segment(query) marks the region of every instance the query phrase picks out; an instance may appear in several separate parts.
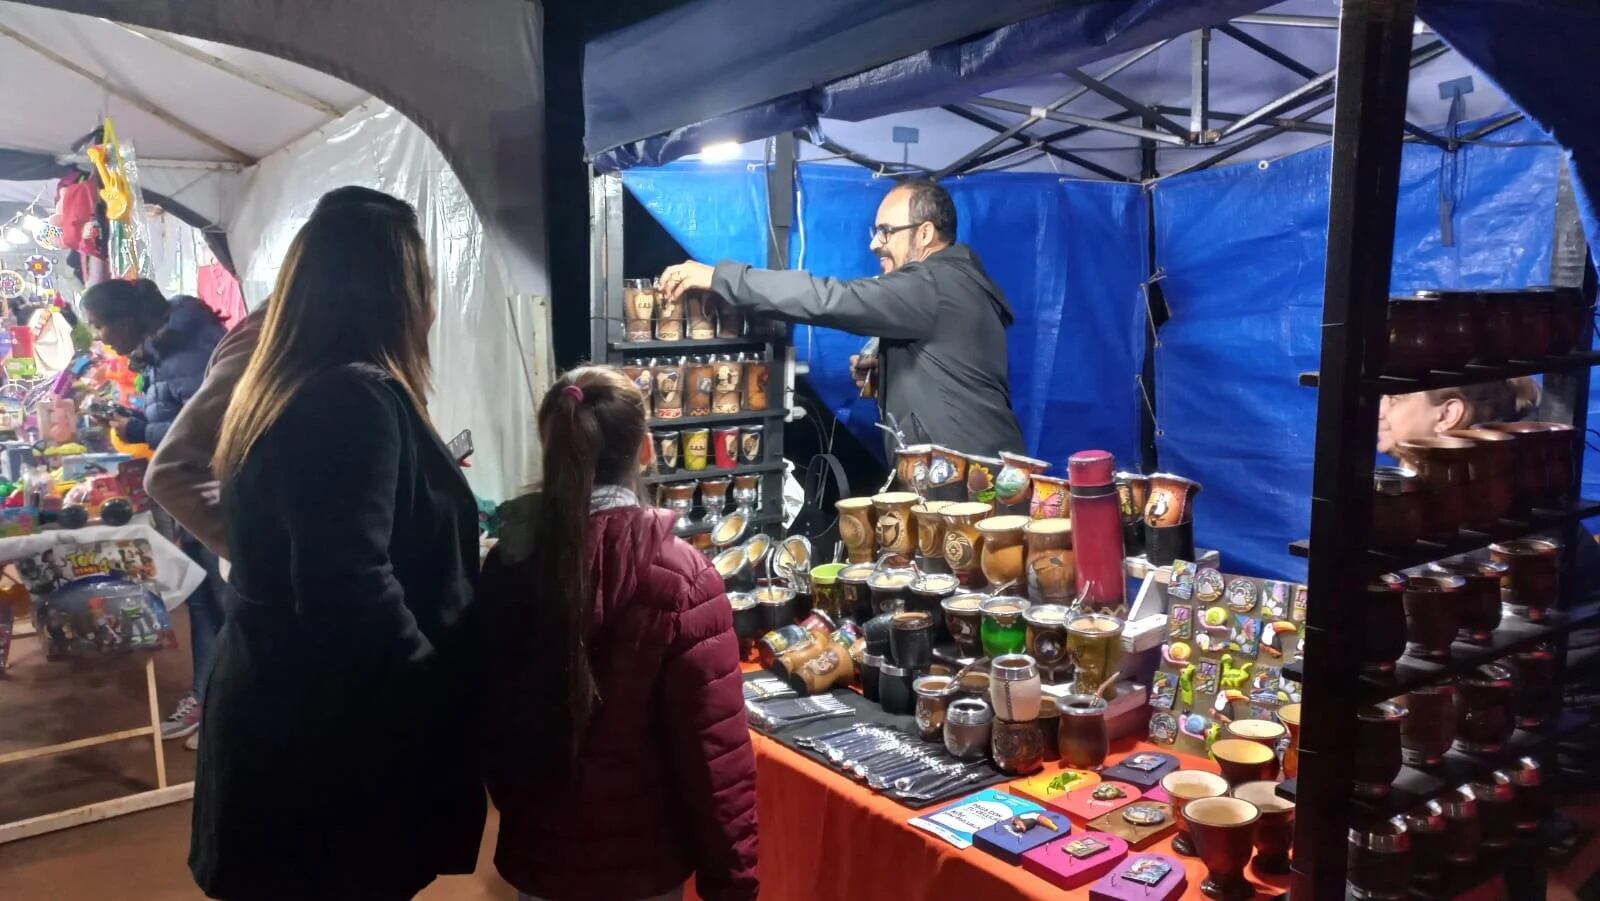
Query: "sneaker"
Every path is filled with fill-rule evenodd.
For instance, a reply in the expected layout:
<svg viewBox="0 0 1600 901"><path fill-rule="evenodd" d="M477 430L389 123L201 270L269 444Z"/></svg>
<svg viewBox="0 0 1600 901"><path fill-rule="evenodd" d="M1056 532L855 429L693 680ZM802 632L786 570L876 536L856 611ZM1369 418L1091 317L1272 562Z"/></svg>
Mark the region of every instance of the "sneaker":
<svg viewBox="0 0 1600 901"><path fill-rule="evenodd" d="M169 740L188 737L198 730L201 716L201 709L198 701L192 694L179 701L175 710L163 723L161 728L163 740Z"/></svg>
<svg viewBox="0 0 1600 901"><path fill-rule="evenodd" d="M193 751L198 751L200 744L200 732L197 728L184 742L183 746L186 750Z"/></svg>

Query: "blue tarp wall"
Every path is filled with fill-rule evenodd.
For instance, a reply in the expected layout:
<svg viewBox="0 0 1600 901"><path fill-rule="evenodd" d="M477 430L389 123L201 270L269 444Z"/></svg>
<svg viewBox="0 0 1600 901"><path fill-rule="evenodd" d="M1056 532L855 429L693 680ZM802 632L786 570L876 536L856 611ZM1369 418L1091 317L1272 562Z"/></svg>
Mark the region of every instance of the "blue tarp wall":
<svg viewBox="0 0 1600 901"><path fill-rule="evenodd" d="M1154 204L1156 262L1170 313L1155 346L1160 466L1204 482L1196 523L1198 544L1219 549L1231 572L1302 580L1305 563L1288 555L1285 545L1308 532L1316 396L1296 376L1318 366L1330 150L1322 147L1263 164L1249 163L1176 177L1153 187L1070 180L1034 173L980 174L946 182L958 206L961 238L974 246L1020 317L1010 334L1012 398L1031 452L1061 467L1070 452L1100 446L1133 464L1139 462L1139 384L1145 346L1149 203ZM1407 144L1397 220L1393 289L1517 287L1549 281L1560 151L1533 125L1516 125L1450 157L1429 145ZM709 262L733 259L764 265L768 232L765 171L749 164L676 163L625 171L624 183L694 258ZM855 168L803 163L798 184L799 220L789 258L814 273L849 278L877 273L866 238L887 183ZM844 363L862 339L823 329L799 329L795 337L801 358L812 363L812 384L847 425L876 449L873 403L857 400ZM1451 244L1443 241L1441 199L1453 203ZM1586 482L1600 492L1600 459L1585 462Z"/></svg>
<svg viewBox="0 0 1600 901"><path fill-rule="evenodd" d="M1088 447L1104 448L1137 466L1139 459L1139 384L1145 352L1146 307L1142 288L1149 271L1147 209L1140 186L1065 179L1038 173L991 173L947 181L958 210L959 239L972 245L1012 304L1018 319L1010 334L1010 379L1013 401L1031 454L1063 464L1069 453ZM624 183L694 258L709 262L730 259L765 265L768 226L764 169L748 164L673 163L660 167L625 170ZM849 278L876 275L880 269L868 246L877 206L893 183L854 167L801 164L797 187L798 226L791 237L790 256L796 266L820 275ZM794 336L800 359L811 364L811 383L844 424L875 452L882 452L875 402L859 399L848 374L847 357L860 349L864 339L829 329L800 327Z"/></svg>
<svg viewBox="0 0 1600 901"><path fill-rule="evenodd" d="M1247 164L1200 172L1162 182L1154 190L1157 260L1165 275L1162 286L1173 317L1161 329L1156 355L1159 460L1162 467L1197 479L1205 485L1196 516L1197 544L1220 549L1229 572L1304 580L1305 563L1288 555L1285 544L1308 534L1316 412L1316 390L1297 386L1297 373L1318 369L1331 150L1325 146L1261 164ZM1447 154L1429 145L1406 144L1397 213L1392 289L1521 287L1549 283L1560 150L1553 146L1466 146L1445 166ZM1532 125L1518 125L1493 133L1494 144L1541 143L1547 139ZM1442 242L1441 197L1454 199L1453 246Z"/></svg>

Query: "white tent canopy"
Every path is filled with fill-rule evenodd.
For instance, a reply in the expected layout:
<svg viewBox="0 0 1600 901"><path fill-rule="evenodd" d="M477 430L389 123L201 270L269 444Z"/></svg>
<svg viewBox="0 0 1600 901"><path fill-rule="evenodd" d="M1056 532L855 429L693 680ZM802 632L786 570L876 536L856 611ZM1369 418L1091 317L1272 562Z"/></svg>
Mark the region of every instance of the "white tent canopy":
<svg viewBox="0 0 1600 901"><path fill-rule="evenodd" d="M437 426L446 438L465 428L473 431L478 455L469 476L479 494L499 500L513 495L537 474L533 419L536 394L549 381L548 314L543 297L515 299L502 242L486 230L481 214L438 146L413 122L384 102L338 78L263 53L33 5L0 1L0 84L22 86L0 110L0 148L35 152L79 165L70 148L110 114L122 139L136 148L141 185L185 206L226 237L250 307L264 303L288 243L325 190L355 183L391 192L417 206L438 285L439 318L432 337L437 382L431 404ZM42 195L42 208L54 206L53 181L0 182L0 199L28 202Z"/></svg>
<svg viewBox="0 0 1600 901"><path fill-rule="evenodd" d="M225 224L238 198L228 196L228 179L219 177L251 164L338 117L367 98L367 93L328 75L260 53L161 32L0 0L0 83L19 87L0 108L0 146L69 158L71 146L109 115L116 121L119 133L137 147L142 185L179 201L212 222Z"/></svg>

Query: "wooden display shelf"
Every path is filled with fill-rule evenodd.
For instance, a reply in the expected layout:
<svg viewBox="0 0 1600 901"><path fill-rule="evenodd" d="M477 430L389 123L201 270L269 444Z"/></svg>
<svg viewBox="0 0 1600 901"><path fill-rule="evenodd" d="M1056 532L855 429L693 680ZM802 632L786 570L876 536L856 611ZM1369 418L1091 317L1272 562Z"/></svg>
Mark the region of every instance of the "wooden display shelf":
<svg viewBox="0 0 1600 901"><path fill-rule="evenodd" d="M741 537L741 541L748 538L754 531L762 527L781 523L783 514L776 512L764 512L756 514L749 519L745 532ZM675 534L681 537L693 536L710 532L713 527L703 522L698 522L685 529L676 531Z"/></svg>
<svg viewBox="0 0 1600 901"><path fill-rule="evenodd" d="M640 484L647 485L695 481L720 477L781 471L787 465L782 461L742 465L730 468L711 468L695 471L681 469L668 473L654 473L640 478Z"/></svg>
<svg viewBox="0 0 1600 901"><path fill-rule="evenodd" d="M1388 795L1378 799L1353 798L1353 803L1360 810L1375 817L1385 818L1410 811L1467 783L1487 779L1494 771L1507 767L1522 757L1536 754L1549 745L1551 740L1546 727L1538 730L1516 730L1502 751L1489 755L1476 755L1453 750L1446 753L1440 766L1426 770L1404 764Z"/></svg>
<svg viewBox="0 0 1600 901"><path fill-rule="evenodd" d="M1459 641L1453 643L1449 661L1432 661L1406 656L1399 658L1391 680L1363 675L1361 682L1360 703L1374 703L1396 697L1414 688L1439 682L1526 649L1542 641L1553 639L1574 629L1600 621L1600 604L1592 604L1564 613L1553 613L1549 621L1534 623L1507 617L1493 633L1489 644L1483 645Z"/></svg>
<svg viewBox="0 0 1600 901"><path fill-rule="evenodd" d="M1494 528L1484 531L1461 529L1454 537L1419 540L1410 547L1402 549L1368 549L1369 572L1373 575L1409 569L1426 563L1480 550L1493 543L1524 537L1531 533L1600 515L1600 500L1584 499L1564 508L1535 508L1526 519L1502 520ZM1312 551L1309 538L1290 543L1289 550L1293 556L1308 558Z"/></svg>
<svg viewBox="0 0 1600 901"><path fill-rule="evenodd" d="M1396 663L1395 673L1389 678L1361 676L1358 703L1370 704L1396 697L1417 687L1439 682L1528 648L1541 641L1549 640L1571 631L1600 621L1600 602L1567 611L1554 613L1548 621L1537 623L1506 617L1492 635L1490 643L1486 645L1459 641L1452 644L1450 661L1429 661L1403 655ZM1282 677L1298 683L1303 680L1303 660L1298 658L1281 667Z"/></svg>
<svg viewBox="0 0 1600 901"><path fill-rule="evenodd" d="M608 342L608 347L613 351L626 354L652 354L669 353L674 350L749 349L760 349L765 347L769 340L758 336L744 336L735 338L721 337L717 338L695 339L686 338L676 341L665 341L659 340L637 341L616 340Z"/></svg>
<svg viewBox="0 0 1600 901"><path fill-rule="evenodd" d="M649 420L649 428L670 430L674 429L699 428L755 422L788 416L785 409L772 409L694 417L682 417L670 419L653 418Z"/></svg>
<svg viewBox="0 0 1600 901"><path fill-rule="evenodd" d="M1600 351L1584 351L1529 360L1515 360L1502 365L1470 364L1458 370L1435 370L1418 377L1386 376L1362 380L1363 388L1381 394L1394 395L1487 382L1542 373L1567 371L1600 365ZM1320 387L1320 373L1315 370L1299 374L1299 384L1308 387Z"/></svg>

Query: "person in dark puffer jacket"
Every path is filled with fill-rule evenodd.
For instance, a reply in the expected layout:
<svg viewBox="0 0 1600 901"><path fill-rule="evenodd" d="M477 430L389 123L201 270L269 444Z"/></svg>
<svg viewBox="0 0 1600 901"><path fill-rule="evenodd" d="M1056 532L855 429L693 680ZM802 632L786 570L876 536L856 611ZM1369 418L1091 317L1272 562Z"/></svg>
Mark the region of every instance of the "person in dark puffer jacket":
<svg viewBox="0 0 1600 901"><path fill-rule="evenodd" d="M85 314L99 341L128 356L130 365L146 379L144 411L111 419L111 425L124 441L158 448L175 418L201 387L211 355L227 332L220 317L198 298L180 294L168 300L152 280L140 279L106 281L89 288L81 298ZM164 739L186 738L190 751L197 748L205 675L225 614L225 599L229 590L221 574L217 556L187 531L173 526L180 548L206 571L206 579L187 599L190 621L193 680L191 694L181 699L161 728Z"/></svg>
<svg viewBox="0 0 1600 901"><path fill-rule="evenodd" d="M488 652L485 739L489 791L502 816L495 862L501 875L527 897L557 901L624 901L678 897L691 873L701 896L711 901L756 899L757 824L754 756L745 720L737 642L721 578L701 555L672 533L673 513L640 506L633 489L639 472L653 461L642 398L627 376L610 367L586 367L567 374L544 398L537 418L544 451L545 490L505 505L500 543L487 558L479 585L477 612L483 616Z"/></svg>
<svg viewBox="0 0 1600 901"><path fill-rule="evenodd" d="M92 328L101 341L129 357L130 365L145 376L147 401L143 412L113 420L120 438L158 448L169 427L188 400L200 389L211 354L227 331L220 317L200 299L183 294L167 300L155 283L145 278L132 281L112 280L95 285L84 293L82 302Z"/></svg>

